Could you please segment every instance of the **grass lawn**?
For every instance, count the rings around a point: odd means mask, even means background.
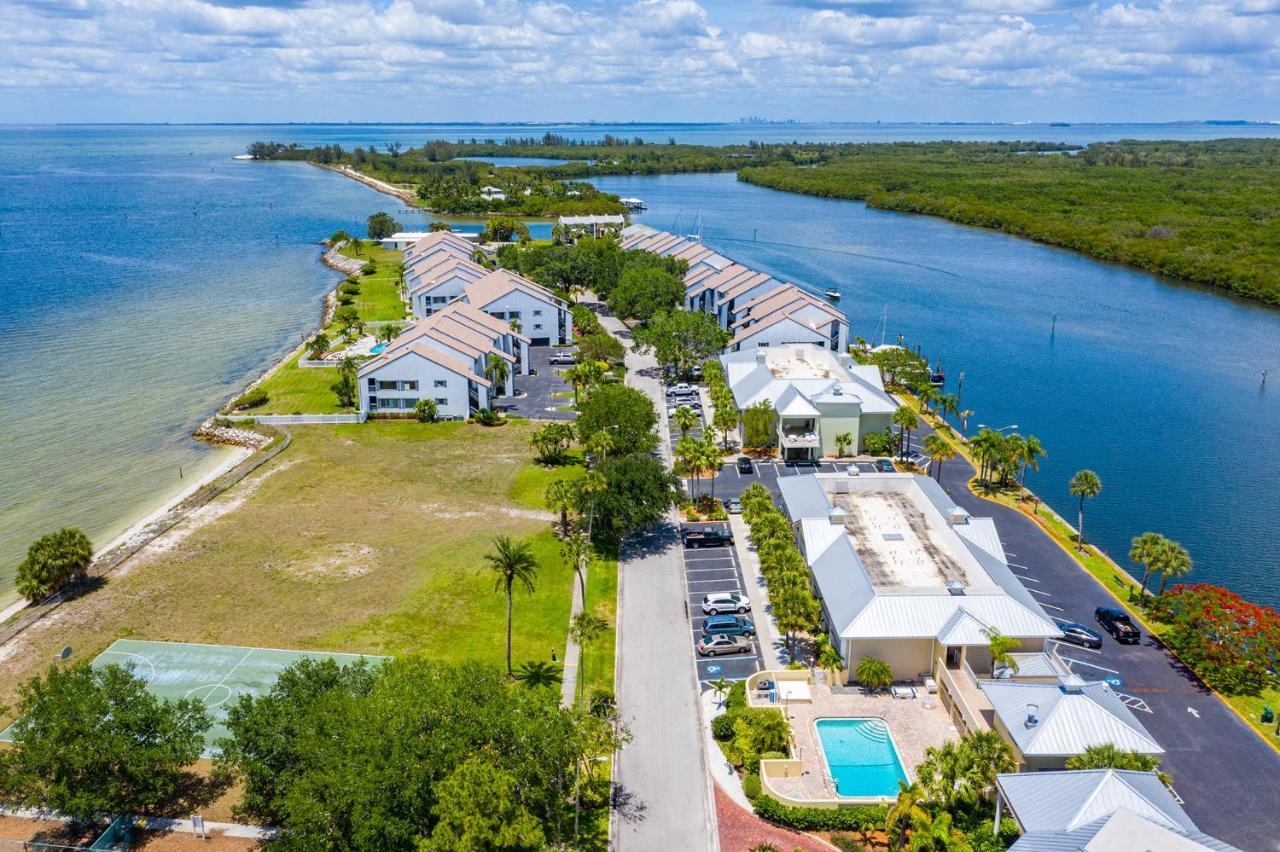
[[[0,704],[12,704],[19,684],[47,667],[52,655],[66,644],[75,648],[74,661],[90,659],[119,637],[399,655],[415,653],[446,661],[473,659],[503,664],[505,603],[483,558],[498,533],[531,539],[540,565],[534,594],[515,594],[513,661],[544,660],[565,647],[573,574],[561,561],[547,511],[510,495],[538,495],[556,471],[531,473],[530,423],[516,422],[492,430],[461,423],[373,422],[361,425],[293,428],[293,445],[219,499],[196,522],[186,521],[164,546],[153,545],[98,590],[65,606],[18,637],[0,669]],[[592,568],[592,597],[606,607],[614,571]],[[605,650],[603,642],[590,656],[599,666]]]
[[[406,319],[406,306],[399,293],[396,265],[403,261],[403,254],[397,250],[383,248],[377,243],[364,241],[362,251],[357,254],[353,243],[349,243],[341,249],[340,254],[356,259],[376,262],[378,269],[373,275],[359,275],[361,290],[354,303],[360,317],[364,322],[371,322]]]
[[[268,392],[268,401],[264,405],[239,413],[248,414],[337,413],[344,410],[338,406],[337,398],[331,388],[338,378],[338,369],[329,367],[301,368],[297,364],[301,354],[292,357],[260,386]]]

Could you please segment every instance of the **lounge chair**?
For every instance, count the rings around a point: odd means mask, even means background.
[[[892,686],[891,691],[892,697],[896,699],[912,699],[916,698],[916,691],[914,687],[908,686]]]
[[[937,685],[936,681],[929,672],[920,673],[920,679],[925,691],[929,694],[935,694],[937,691]]]

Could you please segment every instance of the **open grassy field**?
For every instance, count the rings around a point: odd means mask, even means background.
[[[260,385],[269,395],[267,403],[244,413],[253,414],[335,413],[345,410],[339,407],[337,397],[330,387],[338,380],[338,369],[326,367],[302,368],[297,365],[302,352],[292,357]]]
[[[365,241],[361,246],[361,251],[357,253],[354,245],[349,243],[339,252],[346,256],[365,261],[373,260],[379,268],[371,275],[360,274],[361,291],[353,303],[361,319],[365,322],[404,320],[406,316],[406,306],[399,292],[399,279],[395,266],[403,261],[403,257],[400,251],[382,248],[379,244]]]
[[[0,650],[0,705],[13,703],[19,683],[44,669],[57,649],[71,644],[75,660],[88,660],[118,637],[398,655],[416,653],[443,660],[474,659],[502,663],[505,602],[483,560],[493,536],[503,534],[532,539],[540,566],[534,594],[516,593],[514,612],[514,661],[545,660],[565,647],[573,574],[562,562],[540,495],[550,479],[582,470],[577,465],[549,471],[532,466],[528,437],[534,426],[521,420],[493,430],[462,423],[433,424],[376,421],[357,426],[295,428],[292,446],[164,539],[150,545],[101,588],[63,607]],[[604,559],[592,567],[591,599],[599,612],[610,612],[616,564]],[[588,656],[592,679],[604,678],[602,642]]]

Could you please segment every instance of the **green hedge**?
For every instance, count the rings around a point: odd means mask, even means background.
[[[574,304],[571,309],[573,324],[580,334],[584,336],[604,332],[603,327],[595,313],[586,305]]]
[[[764,819],[789,828],[806,831],[858,831],[865,823],[884,824],[888,809],[883,805],[857,805],[837,808],[793,807],[784,805],[767,795],[761,794],[752,801],[757,815]]]
[[[743,779],[743,790],[748,799],[753,801],[759,798],[762,794],[762,786],[759,776],[755,774],[747,774]]]

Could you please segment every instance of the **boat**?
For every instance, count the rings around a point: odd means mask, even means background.
[[[618,199],[628,210],[637,211],[648,209],[646,205],[642,199],[631,197]]]
[[[946,377],[945,373],[942,369],[940,364],[935,364],[930,374],[930,384],[934,387],[941,388],[945,385]]]
[[[837,290],[833,289],[828,289],[824,292],[824,296],[829,300],[833,301],[837,301],[841,298],[841,294]]]

